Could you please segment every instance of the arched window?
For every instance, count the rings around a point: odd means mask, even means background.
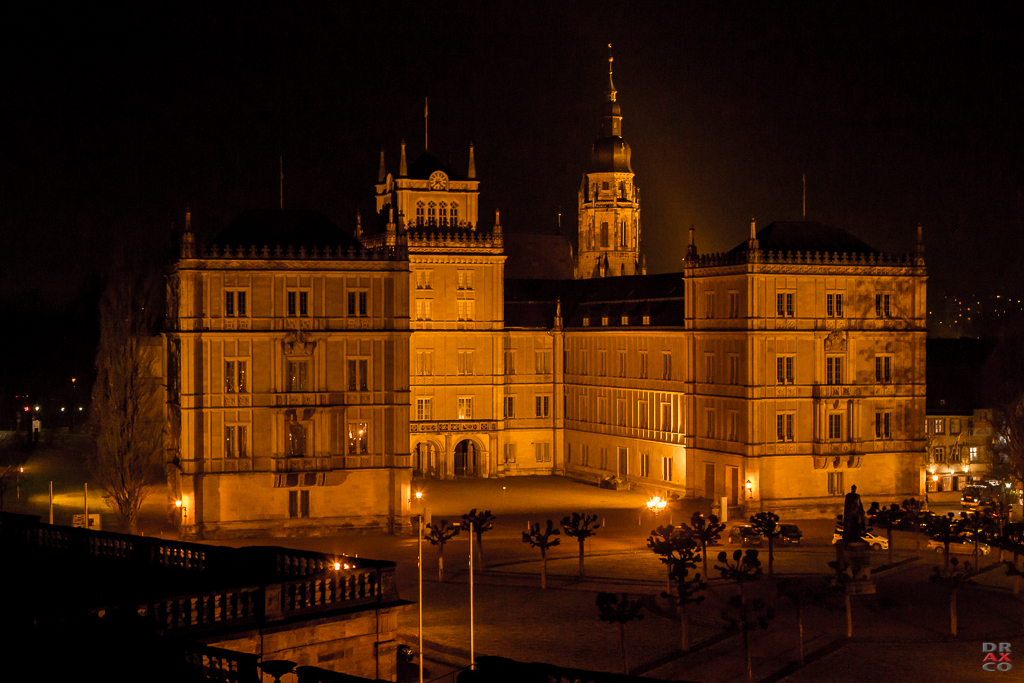
[[[601,229],[601,247],[609,247],[609,228],[607,222],[602,222]]]
[[[620,248],[626,248],[626,235],[627,237],[626,228],[626,224],[624,220],[620,225],[620,237],[619,244]]]
[[[430,202],[427,207],[428,215],[427,213],[428,224],[432,226],[436,225],[437,220],[436,209],[436,205],[432,202]]]
[[[626,199],[626,194],[625,183],[624,181],[620,181],[619,184],[619,192],[622,199]]]
[[[458,204],[454,202],[451,205],[451,212],[450,210],[451,218],[451,222],[453,227],[458,227],[459,223],[458,208]]]
[[[424,224],[424,206],[423,202],[418,202],[416,206],[416,225],[422,227]]]
[[[440,205],[439,217],[440,219],[440,225],[444,226],[448,226],[447,206],[443,201]]]

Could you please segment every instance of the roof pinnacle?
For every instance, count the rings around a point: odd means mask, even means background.
[[[606,93],[608,102],[615,102],[617,92],[614,85],[612,75],[613,77],[613,57],[611,53],[612,45],[611,43],[608,44],[609,52],[608,62],[609,70],[609,74],[608,89]]]

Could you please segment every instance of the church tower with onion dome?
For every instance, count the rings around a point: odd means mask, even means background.
[[[612,76],[612,58],[609,54],[608,83],[603,111],[600,135],[593,144],[588,167],[580,186],[578,201],[578,255],[575,266],[575,279],[644,274],[645,269],[639,255],[640,227],[640,201],[631,166],[631,152],[629,144],[622,138],[622,117]]]

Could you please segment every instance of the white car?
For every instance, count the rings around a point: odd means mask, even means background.
[[[967,540],[955,540],[950,542],[949,547],[950,554],[973,555],[975,550],[974,542]],[[940,554],[944,554],[945,549],[942,541],[933,539],[928,541],[926,548]],[[978,546],[978,551],[980,555],[988,555],[991,551],[991,547],[987,544],[981,542]]]
[[[885,537],[878,536],[870,532],[865,532],[860,539],[869,544],[873,550],[888,550],[888,539]],[[832,541],[833,544],[842,539],[842,529],[837,529],[834,534]]]

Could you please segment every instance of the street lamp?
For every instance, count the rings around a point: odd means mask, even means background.
[[[659,512],[664,510],[667,505],[667,501],[659,496],[653,496],[646,504],[648,509],[654,514],[656,523]]]
[[[424,679],[423,656],[423,590],[422,557],[423,525],[424,519],[423,508],[418,517],[417,527],[418,563],[418,647],[419,683],[423,683]],[[422,501],[423,491],[416,491],[414,494],[417,500]]]
[[[175,501],[175,505],[180,511],[180,524],[185,526],[187,518],[187,506],[185,506],[183,500],[179,499]]]

